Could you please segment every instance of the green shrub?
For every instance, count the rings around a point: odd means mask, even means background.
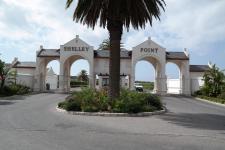
[[[222,92],[218,97],[218,98],[223,99],[225,100],[225,92]]]
[[[87,86],[88,84],[88,83],[84,81],[79,81],[73,80],[71,81],[70,82],[70,86],[73,87]]]
[[[6,96],[19,95],[23,95],[28,93],[32,91],[31,90],[29,87],[19,84],[12,84],[8,86],[4,86],[3,89],[0,90],[0,94]]]
[[[146,105],[152,109],[161,110],[163,106],[161,101],[159,97],[155,95],[150,94],[146,94],[145,97],[145,103],[148,104]]]
[[[203,95],[203,94],[202,90],[198,90],[194,92],[193,96]]]
[[[113,109],[114,112],[118,112],[125,113],[125,112],[130,113],[137,113],[142,111],[143,109],[144,100],[143,97],[140,96],[142,95],[135,92],[132,92],[128,94],[128,95],[121,97],[117,100],[115,102]]]
[[[145,111],[147,112],[151,111],[158,110],[162,109],[162,104],[159,98],[159,97],[156,96],[151,94],[141,93],[134,92],[134,91],[123,90],[122,89],[120,98],[118,99],[114,102],[113,111],[115,112],[119,112],[126,113],[124,112],[131,113],[136,113]]]
[[[119,98],[111,102],[109,100],[107,95],[107,91],[104,90],[96,91],[92,89],[88,88],[83,88],[82,91],[74,93],[71,95],[67,97],[65,101],[58,104],[58,107],[65,109],[68,111],[77,111],[92,112],[109,111],[125,113],[136,113],[146,111],[148,112],[162,109],[162,104],[159,98],[155,95],[143,93],[139,93],[134,91],[124,90],[122,90]]]

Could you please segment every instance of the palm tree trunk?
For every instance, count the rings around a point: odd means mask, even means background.
[[[120,21],[110,20],[107,25],[107,28],[109,32],[110,37],[110,48],[109,73],[109,96],[110,100],[114,100],[115,98],[119,97],[120,93],[120,46],[122,34],[122,28],[123,30],[122,22]]]

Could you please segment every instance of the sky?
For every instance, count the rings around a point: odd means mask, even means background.
[[[43,0],[0,0],[0,58],[9,64],[16,56],[21,61],[36,61],[36,52],[42,44],[46,48],[57,48],[61,45],[72,39],[77,35],[82,39],[97,49],[99,44],[105,39],[108,38],[108,30],[96,26],[94,30],[83,25],[72,21],[73,11],[76,5],[76,0],[70,9],[65,9],[66,0],[53,0],[49,1]],[[146,40],[150,36],[152,40],[156,42],[167,49],[167,51],[183,51],[184,48],[187,48],[190,54],[190,64],[208,64],[209,61],[215,64],[221,69],[225,69],[225,0],[165,0],[166,4],[165,12],[162,12],[160,21],[155,19],[153,22],[153,26],[147,25],[145,29],[138,30],[138,31],[131,28],[128,33],[125,29],[121,40],[124,44],[125,48],[130,49]],[[148,62],[140,61],[136,67],[136,80],[149,81],[154,80],[154,69]],[[72,75],[76,75],[82,68],[88,70],[89,67],[87,61],[81,60],[74,63],[71,69]],[[171,78],[176,78],[178,75],[178,68],[172,64],[168,64],[166,68],[167,76]],[[59,64],[52,62],[47,66],[52,66],[56,74],[59,70]]]

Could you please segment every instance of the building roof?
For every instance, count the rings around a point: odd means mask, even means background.
[[[109,50],[95,50],[94,53],[94,57],[97,58],[109,58],[110,52]],[[127,50],[122,50],[120,53],[120,57],[123,58],[129,58],[127,59],[131,58],[131,56],[132,52]]]
[[[211,68],[207,65],[190,65],[190,72],[204,72],[210,69]]]
[[[59,57],[60,55],[60,49],[41,49],[38,54],[37,56],[40,57]]]
[[[36,68],[36,62],[22,62],[18,61],[13,67],[14,68]]]
[[[184,53],[186,52],[166,52],[166,59],[171,60],[189,60],[189,57]]]

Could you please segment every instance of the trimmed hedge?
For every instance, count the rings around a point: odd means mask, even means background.
[[[144,93],[139,93],[134,91],[122,90],[121,89],[121,94],[119,98],[111,102],[108,98],[106,90],[96,91],[92,89],[86,88],[87,89],[82,89],[82,91],[74,93],[71,96],[67,97],[65,101],[58,104],[58,107],[62,108],[68,111],[73,111],[94,112],[115,112],[128,113],[149,112],[162,109],[162,104],[158,96],[150,94]]]

